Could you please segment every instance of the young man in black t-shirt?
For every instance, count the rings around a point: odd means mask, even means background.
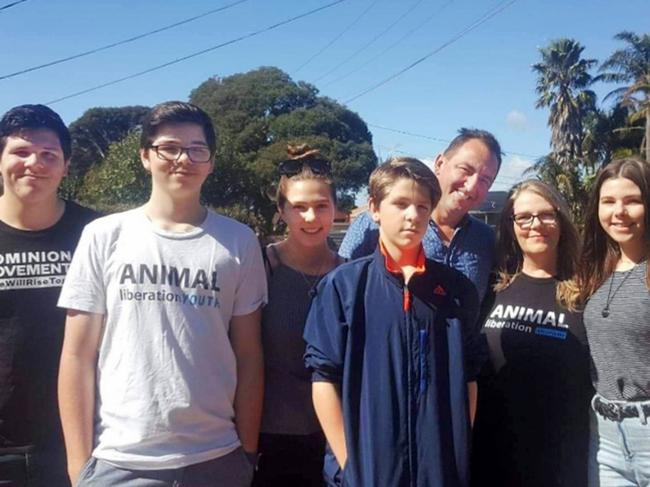
[[[56,301],[78,239],[85,224],[96,217],[95,212],[58,198],[58,188],[67,171],[71,150],[70,134],[62,120],[54,111],[42,105],[22,105],[9,110],[0,120],[0,171],[4,191],[0,198],[0,485],[61,487],[69,485],[56,394],[56,384],[65,317],[64,311],[56,307]]]

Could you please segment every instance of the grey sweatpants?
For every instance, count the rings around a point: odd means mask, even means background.
[[[222,457],[186,467],[175,469],[153,470],[134,470],[115,467],[101,460],[92,457],[84,467],[77,483],[77,487],[214,487],[250,487],[253,475],[253,468],[241,447]]]

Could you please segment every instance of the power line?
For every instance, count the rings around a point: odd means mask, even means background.
[[[377,4],[379,0],[376,0],[372,3],[358,16],[345,28],[326,45],[308,59],[295,70],[295,74],[311,62],[314,59],[321,54],[332,45],[346,33],[364,17],[367,13],[373,7]]]
[[[340,67],[350,61],[380,38],[387,33],[409,14],[424,0],[418,0],[405,12],[393,22],[386,28],[368,42],[345,59],[339,63],[322,75],[314,80],[316,82],[326,77],[330,74],[335,71]]]
[[[122,40],[96,48],[49,62],[0,76],[0,80],[8,79],[20,75],[63,63],[76,59],[87,56],[125,44],[133,42],[158,33],[183,25],[218,12],[223,11],[249,0],[238,0],[226,5],[177,22],[162,27],[157,29]]]
[[[18,0],[0,7],[0,11],[4,10],[22,3],[26,2],[28,0]]]
[[[141,76],[190,59],[218,49],[259,35],[313,14],[346,1],[347,0],[336,0],[325,5],[296,16],[287,19],[267,27],[205,49],[190,54],[173,60],[124,77],[120,78],[83,90],[55,99],[45,103],[47,105],[53,104],[94,91],[132,79],[136,78]]]
[[[434,50],[425,55],[399,71],[345,101],[346,104],[351,102],[373,91],[396,78],[415,67],[460,39],[492,18],[516,2],[518,0],[511,0],[501,4],[491,11],[488,12],[471,24],[458,34]]]
[[[357,67],[321,86],[324,88],[349,77],[351,75],[359,71],[369,64],[385,55],[389,51],[404,41],[420,29],[435,17],[440,14],[443,10],[453,2],[453,0],[449,0],[438,9],[433,12],[433,14],[427,17],[419,24],[414,28],[407,31],[405,35],[389,46]]]
[[[445,144],[449,144],[452,140],[439,138],[427,135],[421,134],[399,129],[392,128],[371,123],[367,123],[368,126],[391,132],[409,136],[433,141]],[[515,155],[528,158],[535,160],[542,156],[511,151],[502,149],[502,153],[511,155]]]

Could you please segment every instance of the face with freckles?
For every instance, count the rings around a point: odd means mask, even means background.
[[[3,181],[5,194],[22,202],[32,204],[52,200],[56,200],[58,188],[67,171],[68,165],[64,158],[63,151],[57,134],[49,129],[28,129],[14,135],[7,136],[4,148],[0,157],[0,171]]]
[[[643,249],[647,244],[647,239],[645,221],[645,204],[641,190],[632,180],[623,177],[609,178],[601,185],[598,206],[598,216],[601,227],[613,241],[622,247],[630,247],[630,249]]]
[[[470,139],[449,154],[440,154],[434,164],[434,171],[441,186],[442,194],[437,207],[451,216],[460,219],[473,208],[481,204],[485,199],[498,171],[498,162],[496,157],[480,139]]]
[[[317,179],[309,179],[295,180],[289,179],[286,186],[286,191],[284,195],[286,200],[278,209],[281,218],[287,225],[289,237],[293,240],[305,247],[312,247],[324,244],[328,236],[334,220],[335,208],[330,185],[325,181]]]

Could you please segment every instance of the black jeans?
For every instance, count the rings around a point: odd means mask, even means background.
[[[325,450],[325,439],[322,432],[308,435],[294,435],[260,434],[259,449],[260,457],[257,470],[254,477],[253,487],[320,487],[324,486],[323,475],[323,461]]]
[[[0,487],[70,487],[70,482],[67,474],[65,456],[62,452],[52,453],[39,452],[29,448],[12,450],[6,449],[0,449]]]

